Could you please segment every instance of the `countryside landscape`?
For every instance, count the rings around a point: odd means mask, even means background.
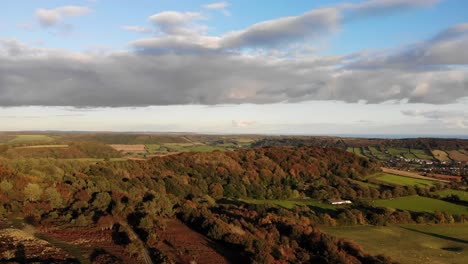
[[[308,264],[467,264],[468,256],[468,0],[326,0],[304,1],[270,0],[142,0],[122,1],[100,0],[1,0],[0,33],[0,264]]]
[[[401,139],[373,139],[326,137],[239,135],[102,133],[22,133],[1,133],[0,158],[1,165],[0,248],[2,262],[95,263],[230,263],[247,262],[268,263],[279,262],[386,263],[465,263],[468,259],[467,237],[468,225],[467,157],[468,140],[423,138]],[[348,200],[351,204],[332,204],[334,200]],[[446,159],[440,159],[439,153],[446,153]]]

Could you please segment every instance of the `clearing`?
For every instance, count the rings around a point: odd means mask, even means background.
[[[384,174],[381,176],[379,176],[375,178],[377,180],[386,183],[395,184],[393,185],[413,186],[418,185],[429,186],[433,185],[437,182],[430,180],[422,179],[407,177],[390,174]]]
[[[416,212],[426,212],[433,213],[437,211],[444,212],[448,212],[452,214],[460,215],[468,213],[468,209],[467,207],[440,200],[416,195],[417,196],[408,196],[402,197],[386,200],[376,200],[371,203],[375,206],[384,207],[404,210]]]
[[[370,226],[361,226],[326,228],[322,228],[325,232],[341,238],[348,238],[353,240],[362,246],[365,251],[372,254],[384,254],[401,263],[434,263],[432,264],[452,263],[457,264],[468,263],[468,241],[466,237],[468,233],[468,225],[464,224],[454,224],[452,225],[413,225],[391,226],[380,227]]]

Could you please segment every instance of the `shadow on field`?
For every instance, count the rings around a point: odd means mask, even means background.
[[[411,231],[427,235],[443,239],[455,242],[461,243],[468,244],[468,240],[465,240],[448,236],[432,233],[419,230],[407,227],[404,227],[400,226],[400,228]]]

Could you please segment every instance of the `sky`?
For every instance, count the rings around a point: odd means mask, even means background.
[[[3,2],[0,23],[0,131],[36,130],[173,132],[332,135],[435,135],[458,136],[468,135],[468,11],[468,0],[359,0],[337,1],[273,0],[212,2],[208,1],[142,0],[125,1],[97,0],[60,1],[56,0],[31,1],[17,0]]]

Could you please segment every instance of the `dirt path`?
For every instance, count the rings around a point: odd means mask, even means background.
[[[149,252],[145,245],[134,231],[127,223],[123,222],[124,223],[119,223],[128,231],[130,240],[134,241],[138,241],[139,245],[140,243],[142,247],[141,255],[143,258],[146,264],[153,264],[153,262],[149,254]]]

